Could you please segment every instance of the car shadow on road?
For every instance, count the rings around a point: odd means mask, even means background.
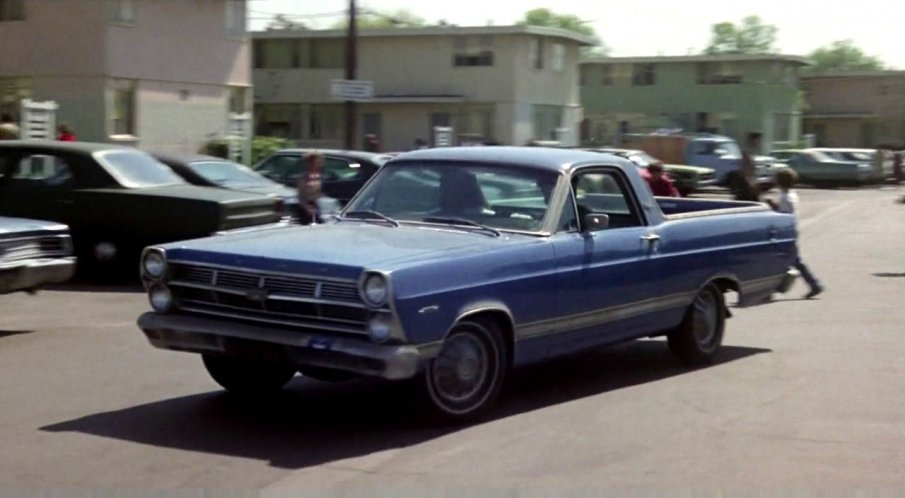
[[[112,284],[92,283],[78,280],[60,284],[51,285],[43,287],[43,290],[61,292],[105,293],[143,293],[144,291],[140,283],[124,283]]]
[[[416,382],[394,383],[365,380],[332,385],[297,377],[284,392],[266,401],[244,402],[219,391],[164,400],[113,411],[98,413],[40,428],[49,432],[76,432],[161,447],[265,460],[276,468],[298,469],[423,443],[469,427],[445,424],[427,415],[420,405]],[[606,349],[597,350],[514,371],[510,383],[492,414],[484,423],[642,384],[658,381],[693,371],[672,359],[663,340],[646,340]],[[718,370],[720,365],[771,351],[767,349],[729,346],[724,348],[719,363],[707,368]]]
[[[883,278],[905,278],[905,272],[901,273],[900,273],[879,272],[881,273],[873,273],[872,275],[876,277]]]
[[[4,330],[0,329],[0,338],[31,333],[33,333],[33,330]]]

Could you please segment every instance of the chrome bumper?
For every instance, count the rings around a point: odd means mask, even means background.
[[[76,260],[73,256],[64,258],[40,259],[21,261],[9,266],[0,265],[0,294],[4,294],[19,291],[33,291],[47,284],[55,284],[65,282],[74,275],[76,267]]]
[[[413,377],[420,371],[424,362],[438,355],[441,343],[434,343],[416,346],[412,345],[378,345],[365,340],[277,328],[273,328],[195,316],[149,312],[139,317],[138,324],[152,345],[157,348],[196,353],[216,353],[242,357],[251,357],[287,362],[298,367],[313,366],[348,371],[362,375],[397,380]]]

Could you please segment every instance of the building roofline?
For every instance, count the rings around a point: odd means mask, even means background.
[[[457,26],[407,27],[367,29],[359,29],[358,34],[360,38],[422,37],[433,36],[527,35],[544,36],[568,40],[584,46],[594,46],[599,43],[592,38],[578,33],[562,29],[536,26],[473,26],[463,27]],[[277,30],[254,31],[249,33],[251,39],[298,38],[345,38],[346,33],[345,29],[312,30],[304,29],[283,29]]]
[[[802,79],[835,79],[858,78],[869,78],[886,77],[905,76],[905,70],[882,70],[878,71],[856,71],[850,72],[834,71],[802,75]]]
[[[721,54],[719,55],[694,55],[670,56],[613,57],[594,56],[582,58],[580,64],[628,63],[672,63],[695,62],[738,62],[761,61],[780,61],[804,65],[812,64],[807,58],[795,55],[779,54]]]

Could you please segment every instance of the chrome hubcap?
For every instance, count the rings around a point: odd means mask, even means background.
[[[717,328],[719,313],[719,305],[711,292],[704,292],[696,297],[694,304],[694,335],[699,344],[706,345],[712,341],[717,332]]]
[[[466,400],[478,394],[485,383],[488,373],[489,354],[485,345],[477,338],[469,334],[460,334],[452,337],[448,340],[440,354],[435,360],[432,375],[432,380],[438,395],[450,401],[459,402]]]

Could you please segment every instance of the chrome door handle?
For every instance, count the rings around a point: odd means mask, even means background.
[[[650,244],[656,243],[660,240],[660,236],[655,234],[646,234],[648,235],[641,236],[641,240],[642,240]]]

